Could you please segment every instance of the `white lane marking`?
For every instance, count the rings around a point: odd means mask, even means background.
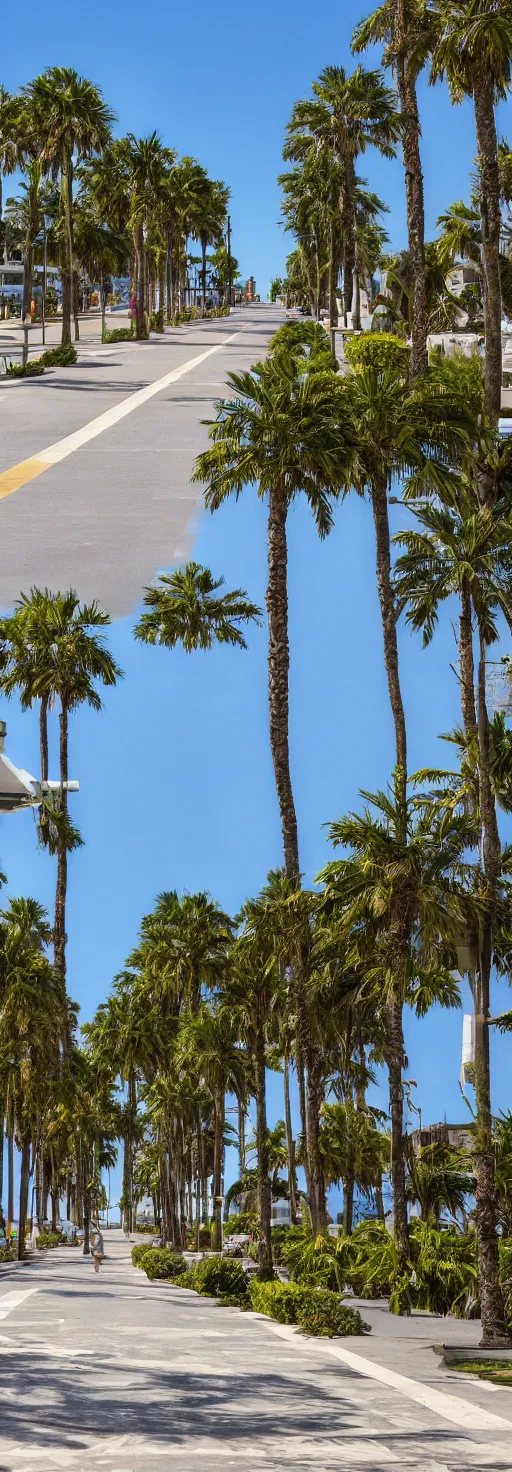
[[[37,1288],[20,1291],[12,1291],[0,1297],[0,1320],[5,1319],[10,1312],[30,1296],[40,1290]]]
[[[141,389],[132,394],[78,430],[43,450],[36,452],[36,458],[45,461],[49,465],[57,463],[111,427],[143,404],[188,373],[211,356],[220,351],[239,336],[241,332],[235,332],[215,345]]]
[[[510,1452],[512,1453],[512,1422],[466,1400],[404,1376],[383,1365],[347,1350],[325,1343],[320,1346],[311,1338],[308,1342],[308,1349],[325,1352],[338,1359],[361,1375],[387,1385],[409,1399],[432,1411],[446,1420],[467,1430],[488,1430],[496,1428],[505,1429],[511,1434]],[[306,1346],[293,1327],[269,1322],[269,1327],[280,1337],[290,1340],[302,1349]]]

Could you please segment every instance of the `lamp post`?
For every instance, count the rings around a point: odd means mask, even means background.
[[[40,781],[25,770],[15,767],[6,755],[4,747],[6,732],[6,723],[0,720],[0,813],[14,812],[29,807],[37,807],[41,805],[47,792],[65,790],[73,793],[79,790],[79,782],[72,780],[62,784],[58,781]]]
[[[232,300],[232,267],[231,244],[231,219],[228,213],[227,222],[227,245],[228,269],[227,305],[231,308]]]

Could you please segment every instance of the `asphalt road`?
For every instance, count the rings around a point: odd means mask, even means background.
[[[341,1472],[360,1468],[382,1472],[395,1465],[403,1472],[467,1472],[477,1468],[509,1472],[512,1461],[512,1407],[509,1392],[475,1387],[448,1371],[439,1371],[433,1354],[431,1380],[425,1384],[391,1374],[366,1356],[371,1339],[307,1341],[292,1328],[217,1306],[214,1301],[149,1280],[129,1263],[129,1246],[119,1232],[106,1236],[107,1257],[98,1276],[77,1249],[58,1249],[20,1267],[0,1269],[0,1472],[52,1472],[53,1468],[74,1472],[204,1472],[205,1467],[235,1467],[246,1472]]]
[[[56,590],[73,586],[83,600],[95,598],[115,617],[129,613],[156,572],[189,555],[203,495],[200,486],[190,485],[189,475],[196,455],[207,444],[207,432],[200,420],[210,416],[214,399],[223,395],[228,370],[245,369],[264,355],[270,335],[284,318],[278,308],[259,306],[234,310],[229,318],[201,322],[152,338],[148,343],[96,344],[83,334],[76,366],[50,370],[42,378],[0,381],[0,608],[7,609],[15,598],[35,584]]]

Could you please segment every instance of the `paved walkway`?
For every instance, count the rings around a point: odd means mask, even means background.
[[[96,344],[84,340],[78,345],[79,362],[73,367],[49,370],[43,377],[21,381],[1,379],[0,388],[0,536],[4,552],[0,577],[0,609],[8,608],[21,592],[36,584],[56,589],[74,586],[83,600],[97,599],[114,617],[129,614],[156,571],[190,554],[203,487],[190,484],[189,477],[197,453],[207,445],[207,432],[201,421],[212,414],[213,401],[225,393],[227,371],[246,369],[264,355],[271,334],[284,318],[280,310],[263,306],[234,310],[229,318],[198,322],[143,343]]]
[[[97,1277],[90,1262],[70,1248],[47,1254],[20,1268],[0,1270],[0,1472],[44,1472],[56,1468],[77,1472],[204,1472],[205,1466],[234,1467],[251,1472],[340,1472],[363,1467],[379,1472],[395,1465],[403,1472],[461,1472],[477,1469],[510,1472],[512,1461],[512,1398],[506,1390],[491,1391],[440,1368],[431,1351],[429,1380],[415,1378],[419,1368],[412,1355],[405,1366],[395,1337],[397,1373],[389,1370],[390,1336],[318,1342],[257,1316],[221,1309],[210,1300],[148,1280],[130,1264],[129,1247],[119,1233],[108,1233],[108,1257]]]

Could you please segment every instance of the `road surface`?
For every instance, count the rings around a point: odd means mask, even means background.
[[[205,1468],[237,1468],[239,1472],[384,1472],[395,1466],[402,1472],[458,1472],[484,1468],[509,1472],[512,1464],[512,1404],[509,1391],[488,1389],[441,1368],[431,1351],[431,1378],[423,1383],[389,1369],[389,1347],[370,1338],[327,1341],[306,1340],[293,1329],[232,1309],[221,1309],[211,1300],[149,1280],[130,1264],[129,1247],[119,1232],[106,1235],[107,1258],[98,1277],[77,1249],[59,1249],[23,1266],[0,1270],[0,1472],[53,1472],[205,1472]]]
[[[279,309],[257,306],[233,311],[229,318],[198,322],[143,343],[96,344],[82,335],[77,365],[64,369],[51,369],[41,378],[0,381],[0,609],[8,609],[15,598],[35,584],[55,590],[73,586],[84,601],[94,598],[115,618],[129,613],[156,572],[190,555],[203,491],[189,479],[195,456],[207,444],[207,431],[200,421],[211,416],[213,401],[224,394],[228,370],[245,369],[264,355],[271,334],[284,318]]]

